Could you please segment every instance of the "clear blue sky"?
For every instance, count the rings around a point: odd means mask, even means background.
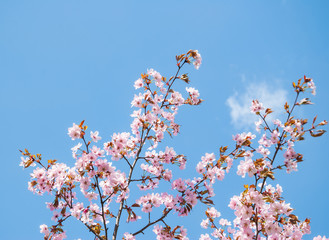
[[[185,176],[195,177],[194,167],[205,152],[217,152],[220,145],[233,145],[232,135],[250,128],[246,114],[230,112],[232,106],[246,107],[240,102],[258,95],[266,102],[276,104],[283,98],[291,99],[291,83],[305,74],[313,78],[317,86],[317,95],[312,98],[316,104],[299,112],[300,116],[318,115],[318,119],[329,119],[328,97],[329,87],[329,27],[329,1],[221,1],[217,0],[118,1],[80,1],[1,0],[0,5],[0,57],[1,163],[1,202],[0,238],[8,240],[28,240],[43,239],[38,229],[41,223],[51,224],[50,213],[43,203],[50,198],[37,196],[26,190],[30,171],[19,168],[20,156],[18,149],[28,148],[31,152],[40,153],[47,159],[55,159],[73,165],[70,148],[75,145],[67,135],[67,128],[84,119],[91,130],[99,130],[104,140],[108,140],[114,132],[128,131],[130,124],[130,103],[134,93],[133,82],[148,68],[153,68],[168,77],[176,71],[174,56],[190,49],[198,49],[204,61],[198,72],[189,66],[184,70],[190,73],[191,85],[197,88],[205,102],[195,108],[185,108],[179,113],[178,120],[182,125],[181,135],[166,143],[188,156],[189,161]],[[283,187],[285,200],[290,203],[301,220],[310,216],[312,233],[307,239],[319,234],[329,236],[328,217],[329,213],[328,134],[321,138],[308,140],[298,145],[298,149],[304,154],[305,161],[299,165],[299,171],[287,176],[280,176],[278,180]],[[235,170],[216,186],[216,205],[223,216],[232,219],[232,213],[227,207],[230,197],[241,192],[244,181],[235,175]],[[188,228],[190,239],[198,239],[199,234],[204,232],[195,219],[201,218],[197,208],[193,213],[193,217],[175,220]],[[67,230],[69,239],[77,239],[82,225],[72,223]],[[84,240],[92,238],[87,231],[82,231],[80,237]]]

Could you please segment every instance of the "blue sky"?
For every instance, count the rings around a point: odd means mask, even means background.
[[[105,141],[115,132],[129,131],[132,110],[130,104],[134,94],[133,82],[148,68],[153,68],[166,76],[172,76],[176,70],[174,56],[192,49],[198,49],[204,61],[198,72],[189,66],[184,70],[190,74],[191,85],[198,89],[205,102],[194,108],[185,108],[178,114],[178,122],[182,124],[181,135],[165,143],[188,156],[189,162],[184,174],[191,177],[196,175],[194,167],[205,152],[217,152],[220,145],[233,145],[232,134],[251,129],[249,115],[245,113],[244,101],[259,97],[269,104],[278,105],[282,99],[292,100],[291,82],[305,75],[313,78],[317,87],[317,95],[311,98],[315,104],[297,112],[304,117],[318,115],[318,119],[329,119],[328,96],[329,56],[328,1],[217,1],[213,0],[191,1],[47,1],[33,0],[29,1],[1,0],[0,5],[0,90],[2,169],[0,177],[2,190],[1,197],[2,212],[0,238],[9,240],[26,239],[42,239],[38,226],[43,223],[51,224],[50,215],[44,203],[49,197],[38,197],[27,190],[28,170],[22,170],[18,165],[20,161],[19,149],[27,148],[33,153],[42,153],[45,159],[55,159],[73,165],[70,148],[75,145],[67,135],[67,128],[84,119],[91,130],[98,130]],[[296,147],[304,154],[305,161],[299,165],[299,171],[290,175],[283,175],[277,180],[283,187],[285,200],[291,204],[300,219],[310,217],[312,234],[307,239],[320,234],[329,236],[327,217],[329,213],[328,202],[329,164],[327,151],[328,143],[328,134],[321,138],[309,139]],[[232,219],[233,214],[227,207],[230,197],[241,192],[243,183],[249,182],[236,176],[233,170],[223,181],[216,185],[216,205],[223,216]],[[171,220],[187,227],[190,239],[197,239],[202,230],[195,218],[201,218],[198,207],[191,218]],[[67,230],[69,239],[91,239],[87,231],[81,231],[81,226],[73,221]]]

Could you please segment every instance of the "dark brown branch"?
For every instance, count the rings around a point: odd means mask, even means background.
[[[132,234],[133,235],[135,236],[141,233],[146,229],[151,226],[160,221],[164,221],[163,220],[168,214],[172,209],[166,211],[165,212],[161,217],[156,220],[152,222],[150,222],[141,229],[138,231]]]

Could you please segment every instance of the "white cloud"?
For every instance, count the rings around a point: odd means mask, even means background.
[[[258,120],[257,116],[250,112],[250,108],[252,100],[258,100],[262,103],[265,108],[271,108],[274,112],[269,115],[269,120],[280,117],[278,116],[284,112],[283,106],[287,100],[287,91],[281,88],[278,88],[276,84],[273,84],[276,86],[269,85],[263,82],[264,83],[249,83],[242,93],[240,92],[236,92],[231,96],[227,99],[226,103],[230,108],[231,121],[236,128],[243,129],[247,129],[254,128],[254,122]]]

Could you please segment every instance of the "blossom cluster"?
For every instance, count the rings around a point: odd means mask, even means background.
[[[231,154],[225,155],[227,147],[221,149],[221,157],[229,158],[232,154],[233,159],[243,158],[237,166],[237,174],[244,178],[246,175],[255,180],[253,184],[244,186],[244,191],[239,195],[233,196],[230,201],[229,207],[233,210],[236,217],[232,223],[222,218],[217,224],[214,219],[221,215],[214,209],[205,211],[207,218],[201,222],[201,227],[206,228],[211,227],[213,230],[211,234],[214,238],[223,239],[267,239],[271,240],[284,239],[302,239],[303,235],[310,234],[310,220],[306,219],[303,221],[299,220],[297,216],[293,214],[293,210],[289,203],[285,202],[282,195],[282,187],[278,184],[274,187],[266,182],[268,179],[275,180],[275,172],[279,170],[285,169],[288,174],[298,170],[298,163],[303,162],[303,155],[295,151],[294,147],[296,142],[304,140],[307,132],[314,137],[319,137],[326,131],[322,130],[317,130],[317,128],[327,124],[326,120],[316,124],[316,116],[313,120],[311,126],[307,127],[308,119],[299,119],[292,116],[293,111],[295,107],[308,104],[312,104],[307,97],[299,101],[298,100],[299,95],[309,89],[315,94],[315,86],[313,80],[305,77],[303,82],[301,78],[297,83],[293,83],[296,94],[295,102],[290,108],[287,102],[284,107],[287,114],[286,121],[282,122],[278,119],[274,119],[270,124],[267,116],[273,112],[270,108],[265,109],[262,104],[257,100],[253,100],[249,110],[259,116],[260,120],[255,123],[256,129],[260,136],[258,141],[256,141],[256,135],[250,132],[246,133],[237,134],[233,136],[236,146]],[[200,235],[200,240],[207,240],[212,239],[208,233]],[[208,155],[211,163],[215,157]],[[319,235],[313,239],[323,239]]]
[[[127,212],[128,222],[136,221],[142,218],[131,209],[128,202],[132,182],[143,191],[156,189],[161,179],[171,183],[173,191],[180,193],[176,196],[167,192],[147,194],[132,202],[133,209],[140,207],[142,212],[149,214],[153,208],[163,206],[167,215],[173,209],[181,215],[187,215],[196,202],[201,193],[193,186],[199,182],[195,181],[177,179],[173,180],[171,165],[178,165],[179,169],[184,169],[186,164],[186,157],[175,152],[173,148],[167,146],[164,151],[156,151],[157,146],[164,138],[166,134],[173,136],[178,135],[180,126],[174,121],[181,105],[199,105],[202,101],[199,92],[192,87],[186,87],[186,94],[174,90],[174,83],[181,80],[189,84],[189,77],[185,74],[179,74],[181,68],[186,64],[193,64],[196,69],[200,67],[202,58],[197,50],[191,50],[184,54],[176,56],[178,69],[176,75],[168,79],[153,69],[149,69],[135,82],[134,87],[143,91],[135,95],[131,103],[132,107],[137,108],[131,115],[132,119],[131,132],[114,133],[110,141],[105,141],[101,147],[95,144],[102,139],[98,131],[90,131],[90,141],[87,140],[87,128],[83,121],[79,124],[74,124],[68,130],[68,134],[71,139],[80,141],[71,149],[75,164],[71,167],[63,163],[59,163],[55,160],[42,161],[41,154],[33,155],[28,150],[22,151],[23,157],[20,165],[24,167],[34,167],[28,189],[40,195],[47,193],[54,195],[54,201],[46,204],[53,214],[52,220],[57,223],[49,227],[43,224],[40,228],[46,239],[63,239],[67,237],[63,227],[63,222],[72,217],[80,221],[99,239],[109,239],[108,226],[110,218],[116,218],[113,234],[113,238],[117,237],[121,213]],[[157,226],[153,230],[159,236],[186,236],[186,230],[181,227],[175,228]],[[118,170],[113,161],[124,161],[128,167],[128,173]],[[123,234],[125,239],[134,239],[141,231],[135,234],[127,233]],[[119,204],[118,213],[114,214],[111,205],[112,201]],[[141,171],[135,170],[139,164]],[[137,175],[142,171],[141,177]]]
[[[188,84],[190,80],[187,74],[180,74],[181,68],[186,64],[193,64],[195,68],[199,69],[202,59],[198,50],[191,50],[184,54],[176,56],[177,73],[168,79],[153,69],[149,69],[133,84],[138,93],[134,95],[131,105],[134,109],[131,115],[131,131],[115,133],[99,145],[102,138],[97,131],[90,131],[89,137],[83,121],[68,128],[68,135],[72,140],[79,141],[71,148],[74,161],[73,167],[53,160],[43,161],[41,154],[32,154],[26,149],[22,153],[21,164],[24,168],[33,167],[28,189],[41,196],[45,193],[52,194],[54,200],[45,204],[52,213],[53,226],[42,224],[40,230],[46,240],[61,240],[67,237],[63,227],[68,218],[79,220],[98,240],[117,239],[119,227],[122,223],[121,216],[126,215],[127,223],[139,221],[139,229],[123,233],[122,239],[135,240],[139,234],[144,234],[146,230],[152,227],[157,240],[177,239],[188,240],[187,231],[183,226],[170,224],[167,220],[168,214],[175,214],[181,217],[189,216],[193,208],[199,203],[207,205],[206,218],[201,221],[201,227],[213,231],[201,235],[200,240],[219,239],[270,239],[301,239],[303,235],[310,233],[310,219],[300,221],[289,204],[283,200],[282,189],[278,184],[274,187],[266,182],[269,179],[275,180],[275,172],[282,169],[289,173],[298,170],[298,163],[303,162],[303,156],[295,151],[295,143],[304,139],[307,132],[314,137],[321,136],[325,131],[317,128],[328,123],[324,121],[317,124],[315,117],[311,126],[307,127],[307,119],[300,119],[293,117],[292,113],[295,107],[312,103],[307,97],[297,102],[299,94],[310,89],[314,95],[316,88],[312,79],[306,77],[293,84],[297,97],[291,108],[286,102],[284,108],[287,113],[286,121],[275,120],[270,125],[267,116],[273,112],[257,100],[253,100],[250,110],[261,118],[255,123],[259,138],[257,142],[255,134],[249,132],[234,135],[235,146],[230,153],[227,146],[219,149],[219,158],[213,153],[206,153],[196,165],[197,178],[185,179],[173,175],[176,170],[184,170],[187,163],[187,156],[176,153],[173,147],[166,146],[162,151],[159,146],[167,135],[174,137],[180,132],[180,126],[175,119],[182,105],[198,105],[202,102],[199,91],[192,87],[186,87],[184,92],[180,92],[174,88],[178,80]],[[215,194],[214,186],[217,180],[222,181],[232,168],[236,159],[240,159],[236,174],[242,177],[250,176],[256,182],[245,186],[241,194],[232,197],[229,206],[234,211],[235,219],[231,221],[221,217],[220,212],[216,209],[212,198]],[[161,183],[168,185],[168,191],[155,191]],[[135,200],[129,195],[135,189],[141,190]],[[318,235],[314,240],[327,239]],[[111,238],[109,229],[113,230]],[[276,159],[282,157],[281,161]]]

